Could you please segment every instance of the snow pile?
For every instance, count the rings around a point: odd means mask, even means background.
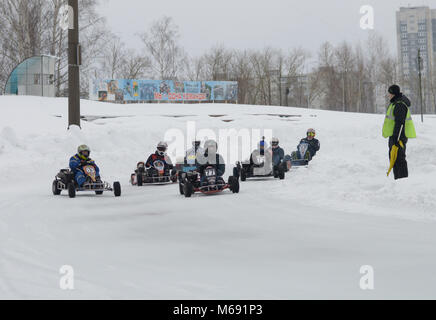
[[[0,297],[13,298],[53,297],[58,298],[244,298],[429,297],[436,280],[430,276],[436,262],[433,246],[436,200],[435,170],[436,166],[436,118],[428,115],[424,124],[415,119],[419,139],[409,142],[408,149],[410,179],[396,182],[386,176],[388,161],[387,141],[381,137],[382,115],[349,114],[305,109],[214,104],[190,105],[177,104],[119,105],[82,101],[82,130],[67,130],[67,100],[29,97],[0,97],[0,257]],[[308,169],[291,170],[285,181],[246,182],[241,185],[241,193],[185,199],[179,195],[177,185],[141,189],[129,186],[128,180],[137,162],[146,158],[170,129],[186,131],[187,121],[194,121],[197,129],[272,129],[287,153],[293,152],[308,127],[316,128],[322,149]],[[67,166],[78,145],[88,143],[105,180],[122,182],[123,196],[117,200],[109,194],[99,198],[83,195],[73,200],[51,196],[51,183],[58,170]],[[379,267],[380,288],[372,297],[359,289],[359,266],[372,263]],[[74,266],[76,275],[76,291],[66,293],[58,288],[59,268],[66,264]],[[409,274],[402,287],[395,282]],[[232,163],[228,163],[227,174],[231,174]]]

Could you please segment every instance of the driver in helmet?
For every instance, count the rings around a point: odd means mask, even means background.
[[[316,154],[320,149],[320,144],[319,140],[314,137],[316,137],[316,133],[315,129],[311,128],[307,130],[307,136],[300,141],[300,144],[307,143],[308,145],[309,160],[311,160]]]
[[[204,180],[204,172],[206,168],[211,166],[215,168],[218,181],[224,182],[222,177],[225,172],[225,163],[224,159],[221,155],[217,153],[218,149],[218,145],[216,141],[212,140],[205,141],[203,152],[198,154],[197,160],[199,165],[199,171],[203,182]]]
[[[154,168],[154,163],[157,161],[161,161],[164,163],[165,167],[165,171],[170,170],[174,170],[174,167],[171,161],[171,160],[166,153],[168,149],[168,145],[167,143],[162,141],[157,145],[157,149],[155,153],[149,156],[147,162],[146,160],[145,166],[147,170]]]
[[[261,163],[258,163],[258,159],[259,157],[263,157],[266,155],[267,143],[265,142],[265,138],[263,137],[261,141],[258,144],[257,149],[252,152],[250,158],[250,167],[257,166],[261,165]]]
[[[274,167],[278,167],[284,161],[285,155],[284,149],[281,148],[279,139],[274,137],[271,142],[271,146],[268,150],[272,155],[272,159],[273,165]]]
[[[197,156],[200,154],[204,154],[204,150],[201,146],[201,141],[197,140],[192,142],[192,148],[187,151],[186,153],[185,160],[185,164],[188,165],[193,166],[197,165]]]
[[[95,167],[97,181],[101,181],[100,178],[100,171],[98,167],[95,163],[90,157],[91,149],[86,145],[82,145],[78,147],[77,154],[70,158],[69,166],[75,177],[75,179],[79,187],[83,187],[85,183],[89,183],[89,177],[86,176],[82,168],[87,165],[91,165]]]

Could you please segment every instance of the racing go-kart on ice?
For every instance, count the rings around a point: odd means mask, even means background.
[[[307,143],[300,143],[297,151],[293,152],[291,156],[290,155],[292,166],[295,167],[306,167],[308,166],[311,159],[310,158],[310,153],[308,152],[309,144]]]
[[[179,188],[180,194],[186,196],[184,197],[189,198],[195,193],[201,193],[207,195],[215,194],[220,193],[227,189],[234,193],[239,193],[240,186],[239,181],[236,177],[230,176],[227,184],[222,177],[217,177],[216,169],[212,166],[208,166],[208,167],[204,169],[203,176],[196,170],[191,171],[187,172],[180,172],[179,181]]]
[[[171,170],[166,167],[163,161],[159,160],[155,160],[151,168],[146,168],[146,167],[144,162],[139,162],[136,169],[134,174],[131,175],[131,184],[136,185],[140,187],[146,185],[162,185],[176,183],[178,179],[176,170]]]
[[[116,198],[117,197],[121,196],[121,186],[119,182],[114,182],[112,187],[109,183],[103,181],[98,177],[96,175],[96,168],[92,165],[84,165],[81,169],[87,178],[87,182],[80,188],[77,182],[76,182],[74,173],[69,169],[62,169],[56,176],[53,182],[52,186],[52,190],[54,195],[60,195],[63,190],[67,190],[70,198],[75,198],[77,192],[95,192],[96,195],[101,195],[105,192],[113,192]]]
[[[243,182],[250,178],[258,178],[273,177],[284,181],[286,172],[290,170],[290,162],[284,158],[284,150],[279,145],[279,138],[273,138],[271,144],[272,144],[271,148],[267,148],[264,136],[258,145],[257,149],[253,151],[250,157],[250,160],[243,163],[237,161],[233,175],[239,180],[239,176]]]
[[[287,169],[286,170],[287,163],[283,162],[278,165],[273,167],[269,161],[265,161],[265,156],[257,156],[254,164],[246,164],[239,162],[236,163],[236,167],[234,169],[234,177],[239,178],[244,182],[250,178],[264,178],[273,177],[284,181]]]
[[[308,167],[313,158],[317,153],[320,149],[320,144],[319,140],[315,138],[316,136],[316,130],[312,128],[307,130],[307,136],[301,140],[297,148],[297,151],[293,152],[290,156],[285,157],[291,161],[293,167]]]

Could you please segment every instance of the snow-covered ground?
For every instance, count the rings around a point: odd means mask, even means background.
[[[303,109],[212,104],[208,105],[116,105],[82,101],[82,114],[94,121],[82,121],[82,131],[67,129],[67,100],[29,97],[0,97],[0,298],[38,298],[77,299],[82,298],[191,299],[408,298],[436,298],[436,116],[426,116],[424,125],[415,119],[419,139],[409,142],[408,149],[410,179],[397,182],[385,176],[388,164],[387,141],[381,137],[382,115],[349,114]],[[128,185],[129,177],[138,161],[145,158],[170,129],[186,130],[187,121],[194,121],[198,129],[268,129],[281,139],[281,144],[289,154],[309,127],[317,128],[322,150],[308,169],[292,170],[284,181],[253,181],[242,183],[240,195],[225,193],[210,197],[196,196],[188,200],[179,195],[177,185],[138,188]],[[74,200],[65,195],[56,198],[51,192],[51,183],[58,170],[67,166],[78,145],[89,144],[105,180],[122,182],[123,194],[120,199],[107,194],[102,197],[80,195]],[[60,267],[67,264],[74,268],[75,291],[60,290]],[[363,291],[360,287],[360,268],[365,265],[373,266],[375,290]],[[232,163],[228,163],[227,174],[231,173]]]

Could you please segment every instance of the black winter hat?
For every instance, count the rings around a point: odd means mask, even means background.
[[[400,95],[401,91],[400,87],[397,85],[394,85],[390,86],[388,91],[391,95],[392,94],[396,96]]]

